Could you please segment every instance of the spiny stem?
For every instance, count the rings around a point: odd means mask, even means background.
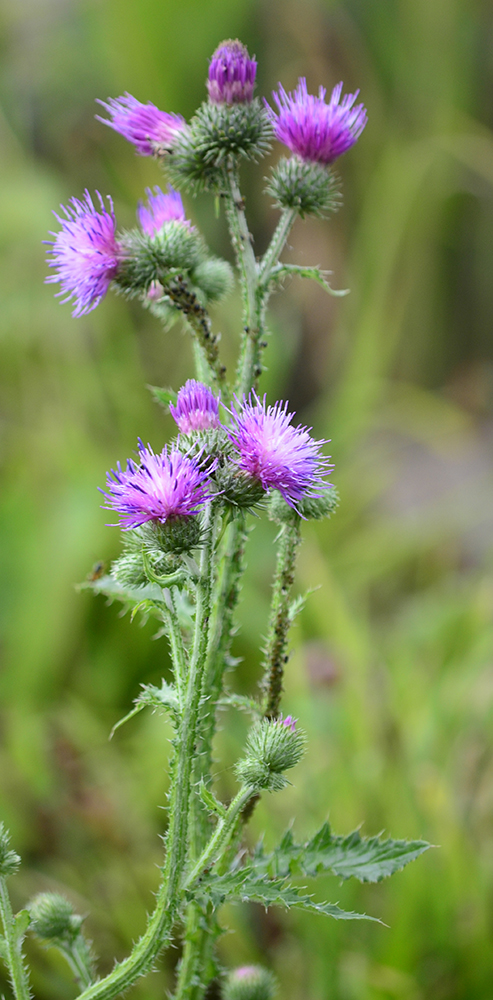
[[[202,677],[207,646],[210,605],[212,555],[211,548],[210,505],[204,515],[204,541],[200,564],[200,577],[197,588],[193,649],[188,673],[183,714],[177,739],[177,751],[174,763],[169,805],[169,826],[166,841],[167,850],[162,882],[157,894],[157,903],[144,934],[138,942],[130,956],[117,965],[106,977],[85,989],[81,995],[81,1000],[110,1000],[130,987],[139,977],[149,970],[156,957],[169,940],[182,900],[181,886],[187,856],[189,811],[192,781],[192,766],[202,684]]]
[[[294,579],[294,574],[297,551],[301,540],[300,529],[300,518],[293,513],[293,521],[288,524],[283,524],[279,533],[279,538],[276,569],[274,578],[270,617],[264,660],[264,687],[266,694],[265,718],[276,719],[279,714],[284,669],[286,658],[288,631],[291,624],[289,614],[291,589]]]
[[[226,370],[219,357],[218,344],[218,336],[214,334],[208,312],[200,303],[195,293],[191,291],[181,276],[177,276],[162,278],[166,294],[172,302],[175,308],[182,312],[199,347],[206,366],[201,366],[203,379],[209,384],[218,388],[222,387],[225,383]]]
[[[234,830],[237,817],[254,792],[251,787],[242,787],[230,804],[225,817],[218,820],[216,829],[208,844],[185,880],[183,887],[185,891],[189,890],[204,871],[214,863],[226,846]]]
[[[90,986],[95,981],[94,971],[92,965],[90,950],[87,942],[80,933],[71,944],[57,946],[66,959],[72,970],[81,989]]]
[[[28,977],[22,954],[22,936],[18,937],[15,928],[15,921],[6,884],[5,878],[0,876],[0,911],[3,925],[8,966],[13,990],[16,1000],[29,1000],[31,995]]]
[[[230,526],[223,544],[223,552],[212,602],[209,642],[204,672],[203,691],[208,694],[210,710],[205,712],[198,729],[198,751],[194,773],[196,784],[202,778],[207,782],[210,778],[212,742],[216,726],[216,706],[222,690],[225,660],[232,638],[233,618],[240,592],[239,580],[242,572],[247,531],[244,512],[240,512]],[[205,915],[197,904],[191,903],[187,909],[183,950],[175,996],[175,1000],[200,1000],[207,986],[206,969],[210,964],[215,942],[214,927],[216,918],[214,913]],[[195,822],[195,845],[200,851],[205,847],[206,841],[204,834],[211,824]],[[203,809],[203,805],[195,795],[195,810]]]
[[[259,276],[261,284],[267,284],[272,269],[277,263],[281,253],[285,245],[287,237],[295,220],[298,213],[297,209],[293,208],[289,208],[284,210],[272,237],[269,245],[259,265]]]

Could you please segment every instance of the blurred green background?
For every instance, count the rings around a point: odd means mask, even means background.
[[[119,551],[119,532],[107,526],[96,490],[110,466],[132,454],[138,434],[158,449],[172,433],[172,421],[152,403],[146,384],[179,386],[191,372],[191,346],[178,327],[164,334],[153,317],[111,295],[94,313],[75,321],[43,282],[46,270],[41,242],[53,225],[52,209],[87,188],[113,194],[119,223],[129,225],[145,185],[160,183],[159,167],[95,120],[95,98],[124,93],[189,116],[203,98],[208,58],[222,38],[239,36],[259,58],[259,93],[269,94],[280,79],[288,90],[305,74],[311,90],[344,80],[346,91],[360,87],[370,121],[357,146],[340,161],[346,205],[331,221],[296,224],[285,259],[332,269],[334,287],[352,288],[346,300],[329,299],[315,285],[295,282],[272,302],[271,335],[263,386],[270,399],[287,397],[302,419],[331,441],[342,505],[330,524],[305,525],[298,588],[316,587],[294,631],[284,705],[309,731],[309,751],[288,791],[262,801],[248,836],[273,843],[293,817],[300,838],[328,816],[341,834],[363,822],[363,832],[425,838],[441,846],[389,881],[369,888],[328,879],[314,891],[379,916],[389,926],[349,924],[251,907],[229,908],[223,921],[238,932],[219,942],[225,963],[263,962],[278,973],[283,1000],[486,1000],[493,995],[492,918],[493,886],[493,517],[491,504],[493,420],[492,271],[493,219],[493,12],[488,0],[89,0],[2,0],[0,94],[1,398],[0,402],[1,536],[0,812],[25,863],[11,887],[16,907],[44,888],[65,891],[84,914],[106,971],[140,933],[158,881],[170,731],[159,716],[141,714],[108,743],[108,733],[144,682],[155,681],[170,664],[164,642],[91,595],[74,591],[97,559],[111,560]],[[233,682],[240,691],[256,690],[260,642],[265,630],[274,553],[272,525],[257,521],[251,538],[236,654],[243,658]],[[39,1000],[73,997],[76,990],[62,963],[30,942],[34,989]],[[262,192],[266,163],[243,172],[256,250],[263,252],[277,217]],[[218,788],[227,797],[246,722],[233,713],[225,715],[217,742]],[[210,198],[186,206],[216,252],[229,256],[224,219],[216,219]],[[236,296],[215,311],[229,364],[234,357],[240,310]],[[131,995],[153,1000],[172,987],[175,950]]]

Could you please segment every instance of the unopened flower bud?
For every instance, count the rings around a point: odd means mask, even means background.
[[[227,461],[219,464],[215,472],[214,477],[223,499],[234,506],[242,508],[251,508],[265,498],[265,491],[261,483],[255,478],[237,467],[235,463]]]
[[[230,972],[222,988],[222,1000],[272,1000],[277,990],[276,980],[272,973],[260,966],[242,966]]]
[[[191,274],[191,280],[198,290],[203,293],[207,302],[214,302],[220,300],[231,291],[233,284],[233,275],[232,270],[227,261],[214,257],[205,260],[198,264],[193,270]]]
[[[46,892],[36,896],[29,905],[29,910],[31,917],[31,927],[39,937],[46,939],[75,938],[79,932],[82,922],[82,918],[74,913],[72,905],[65,897],[58,893]]]
[[[339,178],[322,163],[304,160],[294,155],[291,159],[282,158],[273,169],[266,191],[275,199],[276,206],[281,209],[297,209],[301,217],[306,215],[323,216],[338,210],[342,203]]]
[[[291,523],[298,513],[304,520],[320,520],[333,514],[339,504],[339,495],[334,486],[317,496],[306,496],[298,503],[296,512],[289,506],[278,491],[273,491],[268,501],[268,515],[271,520],[279,524]]]
[[[18,854],[10,848],[10,836],[3,823],[0,823],[0,876],[5,878],[16,872],[20,864],[21,860]]]
[[[306,740],[304,732],[296,729],[296,720],[290,716],[273,721],[264,719],[253,726],[247,737],[246,756],[236,766],[237,775],[245,784],[257,789],[266,789],[272,791],[280,790],[288,783],[283,772],[295,766],[303,756]]]
[[[124,233],[121,239],[122,260],[114,279],[116,284],[127,293],[134,294],[142,291],[147,292],[155,282],[162,282],[169,271],[189,271],[200,264],[207,256],[206,248],[200,235],[195,228],[177,220],[167,222],[151,236],[149,232],[134,230]]]
[[[255,60],[250,58],[247,48],[237,39],[223,41],[214,52],[210,64],[207,84],[209,99],[212,103],[227,104],[248,103],[252,101],[256,74],[257,64]]]

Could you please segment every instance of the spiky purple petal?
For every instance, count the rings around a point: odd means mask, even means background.
[[[250,58],[247,48],[237,39],[223,41],[214,52],[210,64],[207,84],[210,102],[215,103],[223,103],[230,104],[251,102],[253,98],[257,65],[256,61]]]
[[[180,115],[162,111],[149,101],[145,104],[140,102],[127,92],[123,96],[116,98],[109,98],[107,102],[98,99],[98,103],[112,116],[109,120],[98,116],[96,118],[122,135],[130,142],[134,144],[138,153],[143,156],[152,156],[157,152],[161,152],[172,148],[176,136],[187,127],[184,118]]]
[[[121,258],[121,249],[115,237],[116,223],[112,200],[108,197],[110,212],[106,209],[101,195],[96,191],[102,211],[97,211],[87,190],[82,201],[73,197],[67,207],[61,206],[65,218],[54,213],[62,228],[60,232],[51,234],[56,238],[52,241],[45,241],[52,249],[48,251],[48,265],[58,271],[44,279],[48,283],[60,283],[60,291],[56,294],[66,296],[61,302],[75,300],[75,306],[72,315],[78,317],[94,309],[105,295],[112,280],[116,275]]]
[[[215,396],[210,388],[193,379],[189,379],[178,393],[176,406],[170,403],[170,412],[178,426],[180,431],[184,434],[219,427],[220,423],[218,412],[219,406],[219,399]]]
[[[330,486],[323,477],[332,469],[327,457],[320,454],[320,447],[327,442],[314,440],[309,433],[309,429],[303,426],[293,427],[291,423],[294,414],[287,412],[287,403],[280,401],[271,406],[266,406],[266,396],[261,401],[254,392],[238,408],[231,406],[233,425],[228,434],[237,451],[236,463],[240,469],[261,483],[263,489],[277,489],[289,505],[295,508],[302,498],[318,495]]]
[[[340,103],[343,83],[339,83],[333,90],[329,102],[325,102],[326,89],[320,86],[318,97],[308,94],[305,77],[300,79],[295,92],[287,93],[280,83],[278,93],[272,93],[279,110],[278,115],[265,103],[277,138],[302,159],[329,164],[353,146],[362,132],[367,122],[367,113],[362,103],[354,106],[359,91],[345,95]]]
[[[117,511],[120,516],[120,524],[125,529],[131,529],[150,521],[165,522],[196,515],[210,497],[208,486],[208,474],[200,464],[191,457],[173,449],[169,453],[166,446],[160,454],[155,455],[150,446],[145,447],[139,438],[139,466],[132,460],[128,460],[126,470],[122,470],[120,463],[107,475],[107,491],[101,490],[107,501],[103,508]]]
[[[138,201],[137,216],[142,229],[151,237],[162,228],[165,223],[172,221],[178,221],[190,226],[190,224],[186,217],[182,199],[180,193],[169,186],[167,193],[163,193],[159,187],[155,185],[154,194],[151,188],[146,188],[148,204]]]

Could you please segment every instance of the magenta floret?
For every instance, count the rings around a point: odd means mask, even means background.
[[[220,422],[218,413],[219,405],[219,400],[208,386],[193,379],[189,379],[178,393],[176,406],[170,403],[170,412],[181,433],[188,434],[194,431],[200,431],[220,427]]]
[[[280,401],[271,406],[266,406],[266,396],[261,400],[253,391],[240,407],[231,406],[233,425],[228,434],[237,451],[236,463],[240,469],[259,482],[265,490],[277,489],[293,509],[304,497],[317,496],[332,485],[323,478],[332,468],[327,457],[320,453],[321,446],[327,442],[311,438],[308,428],[301,426],[293,427],[291,423],[294,414],[287,412],[287,403]]]
[[[140,466],[132,460],[127,460],[127,468],[123,471],[119,462],[107,477],[107,491],[101,490],[107,501],[102,507],[117,512],[120,516],[120,526],[125,529],[135,528],[149,521],[166,522],[197,515],[203,506],[210,498],[207,473],[199,462],[173,448],[169,453],[166,446],[160,454],[155,455],[150,446],[145,447],[139,438],[139,450]]]
[[[106,209],[101,195],[96,191],[102,211],[96,210],[87,189],[83,201],[73,197],[67,207],[61,206],[65,218],[54,213],[62,228],[60,232],[51,234],[56,238],[52,241],[45,241],[52,249],[48,251],[48,264],[59,272],[46,277],[46,283],[60,283],[60,291],[56,294],[66,296],[61,302],[76,301],[72,316],[78,317],[94,309],[105,295],[112,280],[116,276],[122,253],[115,236],[116,224],[112,200],[108,197],[110,212]]]
[[[210,102],[224,104],[248,103],[252,101],[255,84],[257,62],[250,58],[247,48],[238,40],[228,40],[221,43],[213,54],[210,65],[207,84]]]
[[[181,196],[179,192],[168,186],[168,193],[163,193],[159,187],[155,185],[154,194],[151,188],[145,189],[148,202],[146,206],[142,201],[138,201],[137,216],[142,229],[151,237],[162,228],[165,223],[172,221],[178,221],[190,226],[186,216]]]
[[[342,82],[333,89],[329,102],[325,102],[326,88],[320,87],[318,97],[308,94],[305,78],[301,78],[295,91],[288,94],[280,84],[279,92],[272,94],[279,110],[278,115],[266,104],[277,139],[303,159],[329,164],[353,146],[362,132],[367,122],[367,113],[362,103],[354,106],[359,91],[344,96],[341,102]]]
[[[176,136],[187,127],[184,118],[180,115],[161,111],[152,102],[142,103],[126,92],[123,96],[116,98],[109,98],[107,102],[98,99],[98,103],[102,105],[111,116],[109,120],[96,115],[96,118],[122,135],[130,142],[134,144],[138,153],[143,156],[152,156],[157,152],[161,152],[172,148]]]

